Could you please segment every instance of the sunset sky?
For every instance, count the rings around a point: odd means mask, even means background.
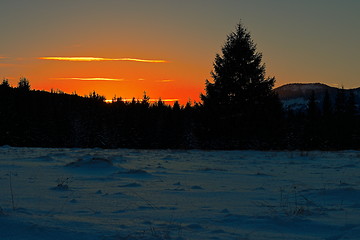
[[[250,32],[267,66],[267,75],[277,77],[276,86],[294,82],[321,82],[333,86],[343,86],[347,88],[360,87],[360,0],[352,0],[218,0],[51,0],[0,0],[0,78],[7,78],[14,87],[21,76],[28,78],[32,88],[42,90],[59,89],[68,93],[75,92],[82,96],[94,90],[109,99],[115,96],[126,98],[141,98],[145,90],[151,98],[178,99],[183,104],[190,100],[199,102],[199,94],[204,91],[204,81],[209,78],[215,54],[220,52],[228,34],[235,29],[240,20]]]

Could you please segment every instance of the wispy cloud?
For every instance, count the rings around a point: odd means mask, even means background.
[[[118,58],[120,59],[115,59],[113,60],[120,61],[129,61],[138,62],[153,63],[166,63],[169,61],[163,60],[154,60],[156,59],[148,60],[144,59],[128,58]]]
[[[0,63],[0,67],[12,67],[17,65],[14,64],[4,63]]]
[[[10,67],[19,66],[21,64],[19,60],[15,58],[4,56],[0,56],[0,67]]]
[[[99,77],[85,78],[73,77],[71,78],[52,78],[50,79],[59,80],[69,80],[86,81],[116,81],[121,82],[119,81],[124,81],[124,79],[118,78],[107,78]]]
[[[67,61],[83,62],[102,61],[128,61],[135,62],[154,63],[165,63],[169,62],[165,60],[147,59],[129,58],[112,58],[92,57],[41,57],[37,59],[48,60]]]
[[[157,82],[167,83],[172,82],[176,81],[175,80],[169,79],[166,79],[162,80],[157,80]]]
[[[179,101],[179,99],[160,99],[164,102],[172,102]],[[159,100],[155,100],[154,98],[154,102],[157,101]]]
[[[161,99],[162,102],[175,102],[180,100],[175,98],[171,99],[170,98],[168,99]],[[133,99],[131,98],[124,98],[121,100],[125,102],[129,102],[133,101]],[[149,99],[149,103],[150,102],[154,103],[159,101],[159,99]],[[113,100],[109,100],[111,99],[107,100],[104,100],[109,103],[113,102]],[[140,101],[142,101],[142,99],[135,99],[135,100]]]

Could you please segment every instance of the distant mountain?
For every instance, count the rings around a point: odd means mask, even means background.
[[[332,105],[334,105],[336,101],[336,97],[340,89],[341,88],[331,87],[325,84],[319,83],[309,83],[305,84],[299,83],[293,83],[291,84],[287,84],[274,89],[278,93],[279,97],[282,102],[285,109],[291,109],[295,111],[306,111],[308,101],[312,92],[314,92],[316,100],[321,110],[324,97],[326,92],[328,92]],[[345,93],[345,96],[349,96],[349,93],[352,92],[354,93],[356,105],[359,106],[360,104],[360,88],[356,88],[352,89],[344,89]]]

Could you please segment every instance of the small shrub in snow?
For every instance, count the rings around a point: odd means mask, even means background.
[[[69,189],[69,185],[72,181],[72,179],[68,177],[66,178],[58,178],[57,181],[57,186],[53,189],[60,190],[67,190]]]
[[[2,208],[0,206],[0,216],[6,216],[6,214]]]
[[[297,187],[293,185],[293,191],[291,192],[285,192],[285,190],[281,188],[280,190],[281,194],[280,199],[280,207],[284,213],[288,216],[295,216],[310,215],[310,211],[308,210],[307,205],[309,202],[309,200],[303,196],[298,194]]]
[[[258,206],[262,207],[266,207],[272,215],[277,215],[291,217],[303,216],[307,216],[312,214],[309,207],[311,205],[315,205],[311,201],[304,196],[298,193],[297,187],[293,186],[291,190],[285,190],[284,188],[280,188],[280,200],[279,198],[280,204],[276,205],[271,204],[265,201],[261,202],[258,202]]]

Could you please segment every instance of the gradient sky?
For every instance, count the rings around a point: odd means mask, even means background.
[[[136,97],[141,98],[145,90],[151,98],[179,99],[182,104],[189,100],[198,101],[200,93],[204,91],[204,79],[209,79],[215,54],[220,52],[228,34],[233,31],[240,20],[248,28],[259,51],[263,53],[263,60],[267,67],[267,75],[277,77],[276,86],[294,82],[320,82],[335,86],[343,86],[347,88],[360,87],[359,67],[360,59],[360,0],[352,0],[192,0],[41,0],[0,0],[0,78],[8,78],[14,87],[21,76],[27,77],[30,81],[32,88],[41,90],[59,89],[69,93],[75,92],[82,96],[94,90],[110,99],[115,96],[126,98]],[[100,58],[95,61],[70,61],[46,59],[46,57],[87,57]],[[137,60],[163,60],[158,62],[142,61]]]

